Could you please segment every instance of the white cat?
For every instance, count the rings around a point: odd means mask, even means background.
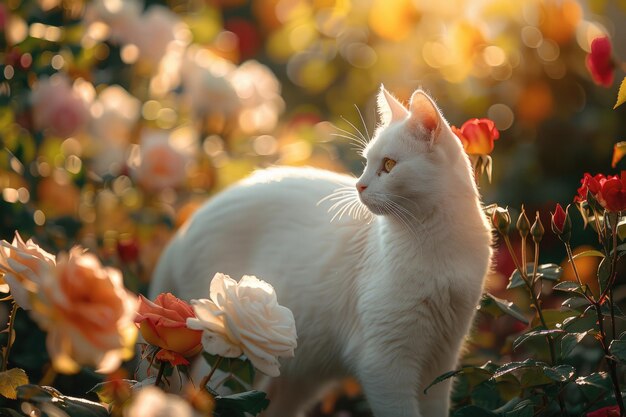
[[[472,322],[491,257],[491,229],[481,207],[470,164],[461,145],[431,99],[420,89],[412,95],[408,110],[382,87],[377,100],[383,122],[363,152],[368,164],[358,181],[351,177],[315,169],[277,168],[258,172],[206,203],[180,230],[163,255],[153,280],[150,297],[169,290],[184,299],[208,298],[210,278],[219,271],[238,279],[245,274],[254,274],[275,286],[279,302],[294,311],[299,342],[294,359],[282,361],[281,375],[264,387],[272,402],[264,416],[293,417],[306,408],[327,383],[350,374],[359,379],[375,417],[447,417],[451,382],[440,383],[423,395],[423,389],[437,376],[455,368],[462,341]]]

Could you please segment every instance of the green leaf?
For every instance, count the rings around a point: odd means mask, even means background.
[[[525,400],[520,402],[510,411],[506,412],[503,416],[508,417],[532,417],[534,414],[534,406],[531,400]]]
[[[520,369],[532,367],[543,367],[547,364],[531,359],[527,359],[522,362],[514,362],[508,363],[504,365],[497,369],[495,373],[493,374],[492,378],[495,379]]]
[[[583,288],[576,282],[570,281],[563,281],[558,283],[552,288],[555,290],[567,292],[573,292],[578,293],[582,295],[584,292]]]
[[[100,401],[106,403],[110,403],[115,400],[109,396],[114,391],[115,387],[121,384],[126,384],[130,390],[138,381],[125,379],[121,379],[114,381],[107,381],[97,384],[86,393],[95,393]]]
[[[611,381],[606,372],[597,372],[584,377],[579,377],[574,381],[584,396],[590,401],[596,401],[598,397],[604,393],[611,392],[612,388]]]
[[[456,411],[453,415],[453,417],[498,417],[498,414],[493,413],[493,412],[477,406],[473,405],[469,405],[464,407],[463,407]]]
[[[101,404],[80,398],[71,397],[65,396],[55,389],[51,387],[44,387],[31,384],[27,385],[23,385],[17,388],[17,399],[21,401],[27,401],[33,403],[39,408],[46,407],[56,407],[72,417],[110,417],[109,413],[107,408]]]
[[[0,373],[0,395],[10,399],[17,399],[17,387],[24,385],[29,383],[28,377],[25,371],[19,368],[14,368]]]
[[[626,340],[613,340],[610,345],[609,348],[610,353],[621,363],[626,363]]]
[[[568,356],[571,352],[583,339],[589,332],[573,333],[568,333],[563,336],[561,340],[561,357],[564,358]]]
[[[537,272],[537,277],[546,279],[554,281],[558,280],[562,274],[562,268],[558,265],[552,263],[546,264],[538,265]],[[509,283],[506,288],[509,289],[524,286],[525,284],[521,275],[517,268],[512,274],[509,279]],[[526,268],[526,273],[528,277],[532,276],[534,268],[534,263],[527,263]]]
[[[484,312],[496,318],[506,314],[526,324],[530,323],[524,315],[522,311],[515,305],[511,301],[500,299],[488,293],[484,293],[481,299],[479,310]]]
[[[607,285],[609,280],[610,276],[611,263],[609,259],[605,258],[599,263],[597,274],[600,292],[603,292]]]
[[[460,375],[465,375],[470,377],[470,384],[475,386],[489,379],[493,375],[493,371],[499,367],[489,362],[488,362],[479,367],[477,366],[465,366],[457,370],[447,372],[437,377],[424,389],[424,395],[433,386],[450,378]]]
[[[536,338],[544,338],[550,335],[558,335],[566,332],[560,329],[552,329],[550,330],[543,330],[531,331],[521,335],[513,342],[513,350],[515,350],[524,343],[531,339]]]
[[[215,398],[216,402],[216,414],[220,415],[225,411],[229,410],[234,411],[237,413],[249,413],[255,416],[268,407],[269,403],[269,400],[264,392],[254,390],[227,396],[219,396]]]
[[[586,257],[600,257],[604,258],[605,256],[603,253],[597,250],[587,250],[573,255],[573,259],[576,259]]]
[[[615,109],[625,102],[626,102],[626,76],[622,81],[619,88],[618,93],[617,100],[615,105],[613,109]]]
[[[567,299],[560,304],[567,309],[580,312],[590,305],[589,301],[585,298],[578,295]]]
[[[544,374],[551,379],[557,382],[565,382],[570,380],[574,377],[576,373],[576,369],[569,365],[560,365],[553,367],[548,367],[544,368]]]

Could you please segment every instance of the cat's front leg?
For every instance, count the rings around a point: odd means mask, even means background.
[[[419,381],[419,373],[418,364],[413,361],[405,361],[393,352],[383,352],[375,348],[365,349],[359,361],[357,374],[369,404],[375,417],[422,417],[418,401],[417,388]]]

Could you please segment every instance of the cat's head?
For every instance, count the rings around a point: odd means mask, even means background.
[[[407,108],[381,86],[378,98],[378,107],[381,118],[381,123],[374,136],[362,153],[368,162],[356,185],[360,200],[375,214],[387,214],[404,210],[414,213],[449,203],[446,196],[454,193],[476,195],[470,166],[461,144],[452,131],[432,99],[423,90],[415,90]]]

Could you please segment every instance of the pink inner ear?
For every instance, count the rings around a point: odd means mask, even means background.
[[[411,111],[411,118],[417,121],[425,128],[432,131],[438,128],[439,124],[439,117],[438,112],[429,98],[424,95],[423,93],[418,91],[414,93],[411,99],[410,109]]]

